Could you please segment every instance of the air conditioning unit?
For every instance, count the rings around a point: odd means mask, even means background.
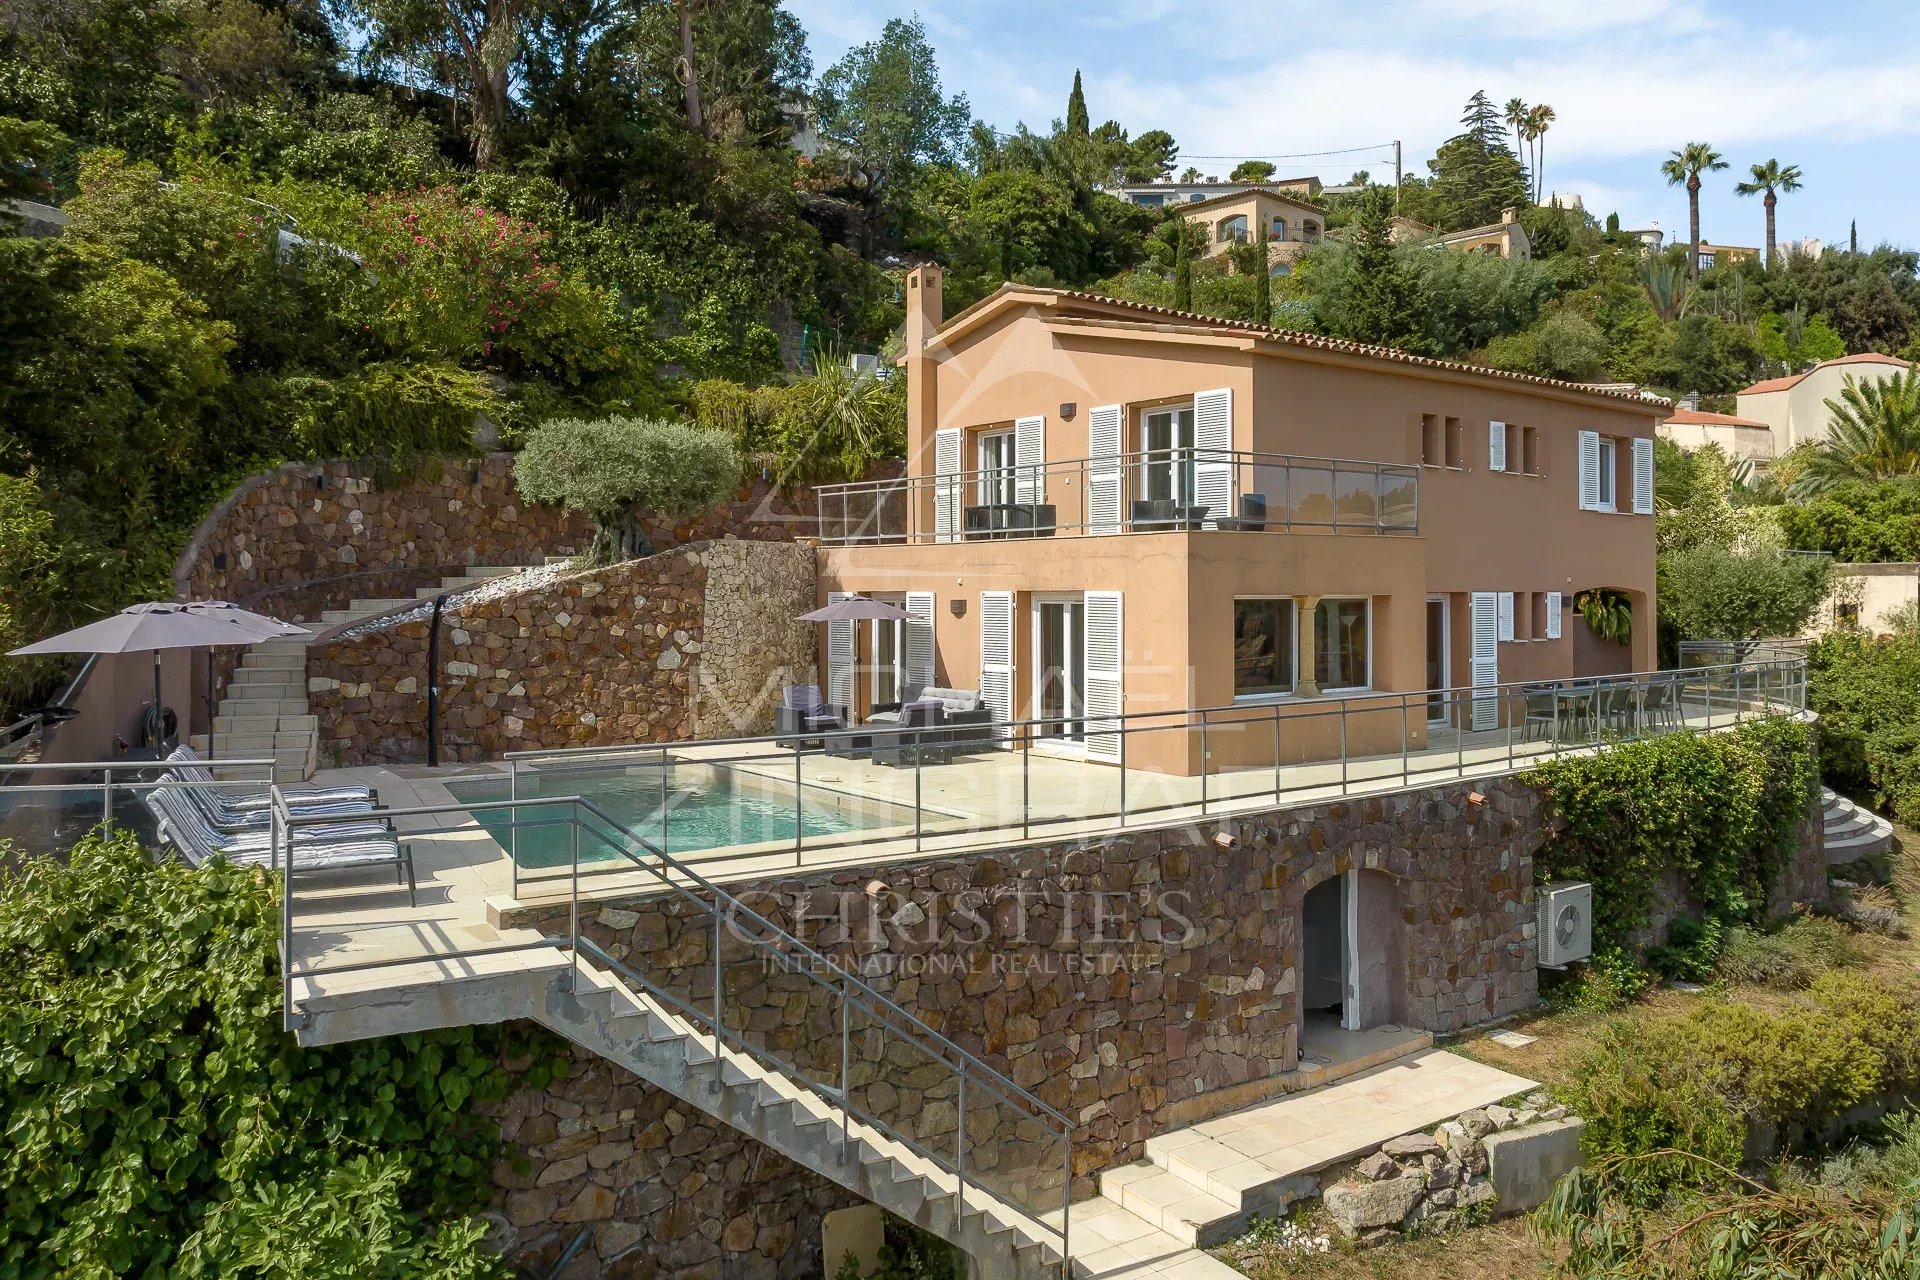
[[[1590,959],[1592,947],[1591,939],[1592,885],[1584,882],[1554,882],[1539,887],[1536,893],[1538,917],[1537,938],[1540,967],[1563,968],[1570,963]]]

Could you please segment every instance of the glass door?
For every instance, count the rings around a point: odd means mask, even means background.
[[[1146,411],[1141,418],[1141,499],[1169,502],[1181,507],[1192,506],[1194,493],[1193,450],[1194,445],[1194,408],[1188,405]]]
[[[1034,605],[1033,634],[1035,680],[1034,704],[1039,736],[1072,743],[1084,743],[1085,686],[1083,629],[1085,608],[1079,597],[1042,598]]]
[[[1446,597],[1430,597],[1426,603],[1426,687],[1430,692],[1427,700],[1429,724],[1446,724],[1450,722],[1448,698],[1443,691],[1449,686],[1449,609]]]
[[[1012,431],[996,431],[979,436],[978,475],[978,501],[982,506],[1011,505],[1017,501],[1015,474],[1015,437]]]
[[[868,624],[872,629],[870,656],[871,682],[871,708],[901,702],[904,677],[905,646],[904,621],[897,620],[874,620]],[[904,597],[875,593],[874,599],[904,607]]]

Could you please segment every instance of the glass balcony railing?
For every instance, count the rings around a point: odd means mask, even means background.
[[[965,541],[989,539],[1205,531],[1405,535],[1418,533],[1418,469],[1405,465],[1179,447],[1175,449],[821,487],[816,490],[822,541],[834,545]]]

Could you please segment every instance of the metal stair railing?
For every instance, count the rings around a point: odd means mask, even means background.
[[[955,1234],[969,1210],[969,1189],[997,1199],[1029,1219],[1040,1244],[1057,1243],[1062,1276],[1068,1274],[1074,1125],[1067,1116],[821,953],[585,799],[574,796],[382,810],[383,817],[445,817],[442,824],[407,827],[402,840],[470,828],[474,809],[532,814],[525,826],[568,826],[567,934],[530,943],[432,952],[418,957],[295,967],[295,891],[290,861],[276,857],[297,827],[339,819],[296,817],[274,785],[272,837],[281,883],[284,1000],[291,1027],[302,1021],[294,1005],[294,979],[520,951],[560,949],[569,953],[569,987],[578,992],[582,956],[680,1014],[712,1043],[714,1077],[709,1092],[722,1092],[727,1050],[748,1057],[813,1092],[841,1115],[841,1162],[856,1151],[855,1122],[927,1161],[953,1180]],[[663,963],[644,966],[615,956],[581,931],[581,863],[607,851],[652,883],[620,894],[659,892],[650,906],[679,926],[687,945],[662,949]],[[780,990],[781,1008],[804,996],[801,1022],[756,1030],[745,1016],[730,1016],[729,996],[761,987]],[[597,901],[611,894],[604,865],[593,870]],[[1044,1219],[1058,1205],[1058,1228]]]

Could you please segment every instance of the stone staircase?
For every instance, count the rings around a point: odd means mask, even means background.
[[[1841,865],[1890,850],[1892,843],[1892,828],[1888,820],[1823,787],[1821,792],[1822,804],[1823,836],[1828,865]]]
[[[308,704],[306,681],[306,650],[310,637],[290,637],[255,645],[244,653],[217,708],[212,735],[192,735],[190,745],[203,756],[216,760],[273,758],[276,782],[293,783],[309,778],[318,764],[318,726]],[[526,571],[533,566],[477,566],[417,591],[414,597],[353,599],[347,608],[323,611],[318,622],[322,629],[411,607],[442,592],[459,592]],[[549,565],[567,557],[549,557]]]

